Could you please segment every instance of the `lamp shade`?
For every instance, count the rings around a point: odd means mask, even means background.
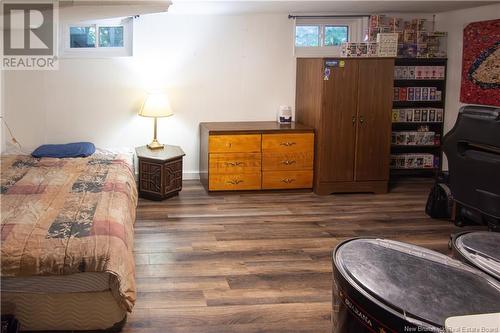
[[[145,100],[139,112],[139,116],[150,117],[167,117],[173,115],[173,111],[172,110],[166,94],[162,93],[154,93],[148,95]]]

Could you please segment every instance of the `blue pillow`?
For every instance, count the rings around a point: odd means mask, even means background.
[[[66,158],[73,157],[86,157],[91,155],[96,151],[94,144],[89,142],[77,142],[79,143],[57,144],[52,144],[42,145],[33,151],[31,155],[38,158],[41,157]]]

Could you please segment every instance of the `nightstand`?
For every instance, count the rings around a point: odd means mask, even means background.
[[[177,195],[182,188],[182,169],[183,157],[185,154],[181,148],[177,146],[165,145],[164,149],[151,150],[146,146],[136,147],[136,153],[138,158],[139,172],[139,196],[143,198],[155,200],[162,200]]]

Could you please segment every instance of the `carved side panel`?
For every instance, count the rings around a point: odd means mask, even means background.
[[[143,161],[140,161],[140,190],[142,191],[155,192],[161,195],[161,181],[162,165]]]
[[[180,191],[182,188],[182,159],[178,160],[172,161],[165,164],[164,168],[165,186],[164,191],[164,195],[176,191]]]

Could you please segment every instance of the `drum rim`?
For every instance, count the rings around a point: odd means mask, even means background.
[[[452,244],[453,254],[459,255],[459,259],[463,259],[466,263],[483,272],[495,279],[500,280],[500,271],[496,270],[491,267],[487,265],[482,265],[472,256],[484,256],[484,254],[478,253],[471,253],[468,247],[462,243],[458,243],[460,238],[466,235],[476,233],[490,233],[490,231],[476,231],[470,230],[468,231],[463,231],[452,235]],[[492,257],[487,257],[494,261],[498,261]]]

